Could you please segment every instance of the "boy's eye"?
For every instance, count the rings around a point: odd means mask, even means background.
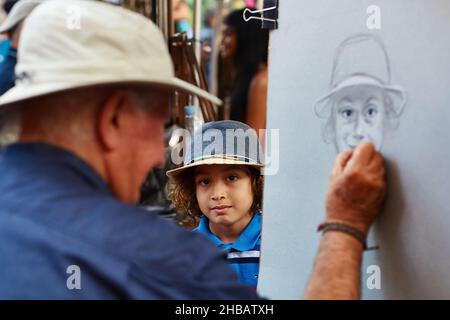
[[[204,186],[209,184],[210,180],[205,178],[204,179],[200,179],[198,182],[198,184]]]
[[[238,180],[238,177],[234,175],[230,175],[229,177],[228,175],[228,180],[233,182],[234,181]]]

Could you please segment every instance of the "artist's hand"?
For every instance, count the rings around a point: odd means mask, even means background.
[[[375,149],[371,143],[361,143],[354,151],[350,151],[339,154],[335,162],[328,188],[326,202],[326,209],[327,221],[334,220],[338,220],[343,222],[358,229],[367,235],[369,228],[379,213],[384,200],[386,191],[385,172],[382,156]]]

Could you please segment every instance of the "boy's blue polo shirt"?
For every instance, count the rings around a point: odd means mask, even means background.
[[[259,272],[260,247],[261,243],[261,213],[257,211],[250,222],[235,242],[225,244],[215,235],[209,230],[209,221],[207,217],[203,216],[200,221],[199,226],[195,229],[193,231],[204,234],[214,242],[216,246],[228,252],[228,261],[233,270],[235,271],[241,281],[247,285],[256,286]]]
[[[68,151],[44,143],[22,143],[9,146],[0,153],[0,299],[211,299],[258,299],[256,292],[239,282],[236,276],[227,264],[225,255],[203,237],[183,229],[159,217],[157,211],[151,212],[117,200],[109,187],[87,163]],[[80,288],[70,286],[77,283],[79,278]]]

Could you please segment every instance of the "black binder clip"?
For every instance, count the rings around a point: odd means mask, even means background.
[[[278,28],[278,0],[264,0],[264,8],[259,10],[252,10],[248,8],[244,10],[243,14],[243,18],[246,22],[253,19],[262,21],[262,28],[265,29],[274,30]]]

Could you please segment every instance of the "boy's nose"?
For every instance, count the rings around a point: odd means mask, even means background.
[[[214,184],[212,192],[212,200],[216,200],[215,201],[226,198],[226,188],[223,183],[219,182]]]

